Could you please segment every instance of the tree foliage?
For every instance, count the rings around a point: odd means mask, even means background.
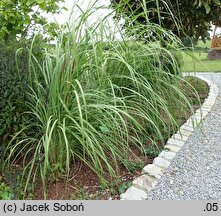
[[[221,13],[221,4],[220,0],[111,0],[111,5],[115,10],[118,18],[122,18],[125,20],[125,24],[122,26],[128,31],[133,27],[142,24],[144,29],[142,34],[143,38],[147,37],[149,33],[145,32],[145,27],[148,22],[151,22],[161,26],[166,29],[171,31],[179,37],[183,38],[188,36],[197,40],[200,36],[203,40],[208,37],[208,31],[211,26],[211,22],[217,25],[221,25],[220,17]]]
[[[0,0],[0,39],[6,41],[10,39],[16,39],[16,37],[23,38],[31,35],[37,30],[39,26],[44,26],[44,31],[49,33],[53,35],[53,31],[56,26],[55,22],[48,25],[44,25],[47,23],[47,19],[42,14],[52,14],[59,13],[65,7],[60,7],[59,3],[65,0]]]

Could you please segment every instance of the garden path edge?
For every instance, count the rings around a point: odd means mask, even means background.
[[[164,147],[164,150],[154,159],[152,164],[149,164],[142,169],[141,175],[132,181],[132,186],[128,188],[126,192],[120,195],[121,200],[145,200],[147,197],[147,193],[154,188],[165,171],[170,165],[175,157],[187,140],[197,126],[199,126],[202,121],[208,114],[211,110],[214,105],[217,98],[219,92],[218,88],[214,83],[199,75],[194,75],[208,84],[209,88],[209,92],[208,96],[205,100],[201,107],[191,116],[189,118],[171,138],[169,139]]]

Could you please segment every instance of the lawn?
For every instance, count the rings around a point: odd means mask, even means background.
[[[181,69],[184,72],[220,72],[221,70],[221,60],[209,60],[207,56],[211,41],[207,41],[205,45],[202,41],[200,41],[195,48],[195,50],[194,52],[190,51],[187,53],[188,52],[183,52],[183,61],[184,61],[183,65]]]

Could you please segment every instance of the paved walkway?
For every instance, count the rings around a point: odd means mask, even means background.
[[[169,200],[173,199],[178,200],[217,200],[221,200],[221,93],[221,73],[196,73],[215,83],[219,89],[219,95],[215,104],[211,111],[203,122],[202,127],[195,130],[182,148],[178,153],[165,173],[159,180],[158,184],[148,193],[147,199],[152,200]]]

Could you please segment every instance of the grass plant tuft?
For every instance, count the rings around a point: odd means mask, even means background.
[[[124,162],[125,167],[130,167],[130,161],[128,155],[136,157],[131,149],[135,147],[145,154],[147,147],[143,139],[149,140],[154,145],[158,142],[164,142],[178,126],[175,118],[174,109],[178,109],[180,113],[193,108],[180,87],[179,83],[182,78],[178,72],[179,66],[172,53],[155,42],[145,42],[135,41],[122,35],[123,40],[116,40],[112,36],[110,29],[108,30],[107,18],[91,25],[90,16],[94,11],[88,9],[77,19],[61,28],[59,35],[53,48],[45,49],[43,56],[43,61],[36,58],[31,47],[29,53],[29,90],[26,102],[27,110],[24,114],[29,119],[20,131],[14,135],[6,150],[8,157],[7,161],[11,163],[22,160],[24,165],[23,180],[25,179],[25,192],[30,182],[35,182],[39,174],[43,182],[45,198],[47,194],[46,185],[47,180],[55,171],[68,178],[77,167],[76,163],[81,160],[96,173],[102,183],[105,184],[107,175],[114,179],[118,176],[120,162]],[[160,27],[150,23],[148,29],[155,29],[161,34],[177,40],[175,36]],[[173,51],[180,52],[175,47]]]

